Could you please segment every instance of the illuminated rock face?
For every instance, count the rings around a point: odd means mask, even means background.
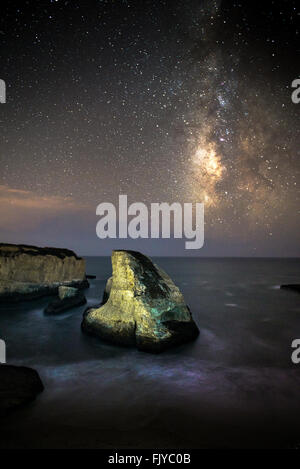
[[[118,344],[135,346],[140,350],[151,352],[160,352],[172,346],[193,340],[198,336],[199,332],[181,293],[166,273],[157,266],[147,257],[137,252],[129,251],[113,251],[112,258],[112,266],[113,274],[106,287],[103,300],[104,304],[98,308],[89,308],[85,311],[82,326],[84,331],[98,336],[102,339]]]
[[[51,294],[56,294],[60,285],[72,286],[83,288],[88,286],[85,276],[85,260],[79,257],[72,251],[66,249],[50,248],[41,248],[33,246],[6,244],[0,244],[0,299],[8,301],[14,301],[30,299]]]
[[[60,300],[63,300],[67,298],[71,298],[77,296],[78,294],[78,289],[73,287],[61,286],[58,289],[58,296]]]

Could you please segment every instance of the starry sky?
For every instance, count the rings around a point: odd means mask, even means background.
[[[300,106],[291,102],[292,81],[300,77],[299,66],[300,44],[299,38],[300,6],[298,1],[268,1],[261,5],[246,1],[171,0],[35,1],[1,1],[0,36],[0,76],[7,84],[7,103],[0,105],[0,241],[68,247],[83,255],[108,255],[113,248],[137,249],[151,255],[250,256],[299,256],[300,198]],[[96,235],[96,206],[102,202],[117,203],[119,194],[128,194],[128,203],[137,202],[205,202],[205,246],[199,251],[185,251],[183,240],[99,240]]]

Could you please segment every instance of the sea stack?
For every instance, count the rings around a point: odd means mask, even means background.
[[[58,298],[54,299],[45,309],[44,312],[47,314],[57,314],[78,306],[80,306],[86,303],[86,299],[83,293],[79,290],[77,288],[64,286],[60,286],[58,289]]]
[[[138,252],[121,250],[117,250],[112,252],[112,277],[108,280],[101,307],[89,308],[85,311],[82,326],[83,330],[104,340],[120,345],[135,346],[140,350],[156,353],[165,350],[172,346],[182,344],[196,339],[199,333],[198,328],[194,321],[181,293],[167,274],[160,268],[152,262],[150,258]]]
[[[62,285],[80,288],[85,288],[89,286],[85,275],[85,260],[77,256],[73,251],[66,249],[30,246],[24,245],[5,244],[0,243],[0,300],[11,302],[27,300],[47,295],[58,294],[58,287]]]

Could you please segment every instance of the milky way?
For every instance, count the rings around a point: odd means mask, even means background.
[[[205,202],[206,238],[214,243],[210,254],[232,254],[237,239],[244,242],[248,249],[238,253],[265,255],[271,245],[273,255],[300,255],[297,237],[299,225],[299,187],[300,181],[299,120],[300,106],[291,102],[291,83],[298,76],[299,50],[299,5],[295,2],[271,2],[260,9],[244,2],[179,0],[168,1],[131,1],[73,2],[57,0],[37,2],[3,2],[0,24],[1,58],[0,78],[7,82],[7,103],[0,106],[1,143],[0,204],[4,241],[11,239],[21,242],[20,226],[26,228],[25,241],[42,239],[54,245],[60,239],[52,225],[60,226],[66,237],[69,229],[73,236],[95,242],[95,207],[102,201],[116,202],[119,194],[127,194],[130,202]],[[88,235],[78,223],[78,216],[88,227]]]

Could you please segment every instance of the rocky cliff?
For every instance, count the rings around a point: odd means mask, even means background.
[[[112,255],[112,265],[113,275],[108,281],[104,294],[102,306],[86,310],[82,324],[82,329],[87,332],[98,336],[102,339],[121,345],[131,345],[148,352],[159,352],[171,346],[187,342],[196,338],[199,332],[181,293],[167,274],[157,266],[147,257],[137,252],[129,251],[114,251]]]
[[[56,294],[60,285],[75,286],[81,288],[88,286],[88,283],[85,277],[85,260],[79,257],[72,251],[66,249],[52,248],[42,248],[33,246],[6,244],[0,244],[0,300],[16,301],[21,300],[30,299],[50,294]]]

